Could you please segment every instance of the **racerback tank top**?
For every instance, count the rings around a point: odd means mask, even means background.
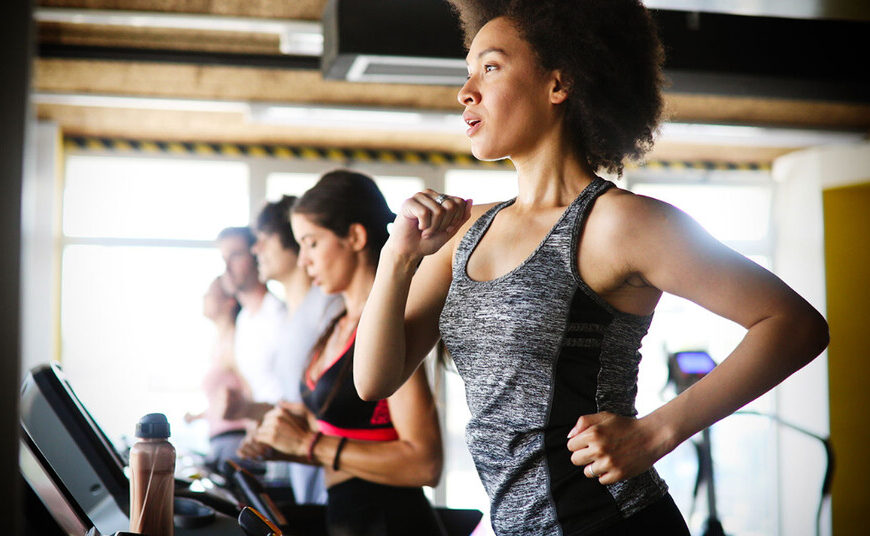
[[[596,199],[613,184],[596,177],[569,206],[537,248],[515,270],[490,281],[471,280],[466,272],[469,258],[499,212],[515,200],[497,204],[475,221],[461,240],[454,257],[452,282],[440,318],[441,335],[464,381],[471,417],[466,429],[466,440],[490,502],[490,520],[498,535],[589,535],[633,514],[664,496],[668,488],[653,469],[627,480],[606,486],[584,476],[582,467],[571,465],[566,435],[580,416],[605,411],[634,417],[640,342],[647,332],[652,316],[637,316],[614,309],[583,282],[577,270],[578,240],[585,220]]]

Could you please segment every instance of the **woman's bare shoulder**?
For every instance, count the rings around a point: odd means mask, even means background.
[[[595,205],[589,216],[590,226],[600,227],[602,231],[619,234],[630,232],[638,232],[673,212],[680,212],[674,207],[657,199],[637,194],[619,187],[613,187],[603,194],[595,201]]]
[[[638,255],[647,256],[672,247],[674,241],[681,241],[687,233],[695,233],[695,226],[688,216],[677,208],[661,200],[637,194],[621,188],[612,188],[599,197],[590,213],[583,232],[584,247],[590,252],[596,252],[611,260],[617,265],[631,265],[636,263],[632,259]]]

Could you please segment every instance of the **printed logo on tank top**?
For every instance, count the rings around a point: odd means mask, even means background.
[[[386,425],[391,423],[391,418],[388,404],[386,399],[381,399],[377,404],[374,409],[372,416],[370,420],[370,424],[375,425]]]

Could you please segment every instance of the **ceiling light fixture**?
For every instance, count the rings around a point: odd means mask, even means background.
[[[287,55],[320,57],[323,51],[323,32],[321,23],[313,21],[286,20],[173,13],[55,8],[37,8],[34,13],[34,18],[40,22],[50,22],[72,24],[83,24],[147,28],[153,28],[274,34],[280,38],[280,51]]]

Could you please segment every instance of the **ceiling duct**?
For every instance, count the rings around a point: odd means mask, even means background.
[[[464,57],[463,39],[458,21],[445,0],[330,0],[325,7],[323,18],[324,46],[322,69],[325,78],[364,82],[452,85],[459,85],[464,82],[467,72]]]
[[[867,57],[870,22],[863,20],[841,20],[817,18],[793,18],[667,9],[652,9],[666,52],[665,73],[669,81],[668,92],[676,93],[870,103],[870,87],[863,58]],[[466,75],[462,37],[458,22],[445,0],[329,0],[324,12],[324,52],[321,65],[325,77],[360,82],[407,83],[461,85]]]

